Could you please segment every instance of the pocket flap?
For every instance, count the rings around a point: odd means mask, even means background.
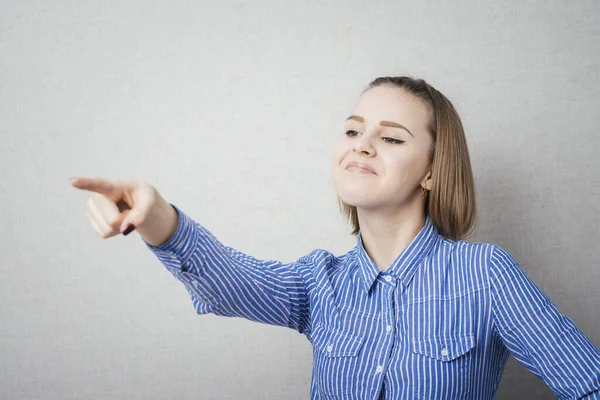
[[[335,357],[336,356],[357,356],[363,344],[365,339],[355,333],[347,332],[332,327],[320,325],[314,325],[312,333],[313,345],[320,351],[327,356]]]
[[[450,361],[466,353],[475,346],[474,335],[468,335],[448,336],[422,339],[420,338],[412,340],[412,348],[413,352],[428,356],[443,361]]]

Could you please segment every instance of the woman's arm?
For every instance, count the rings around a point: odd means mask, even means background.
[[[600,399],[600,351],[575,325],[572,320],[560,313],[556,307],[535,283],[530,279],[506,250],[496,246],[492,255],[490,267],[493,302],[493,318],[495,329],[512,355],[523,365],[547,384],[559,399]]]
[[[177,212],[179,218],[175,232],[167,241],[157,248],[144,241],[147,246],[170,272],[186,286],[198,314],[213,313],[220,316],[239,317],[267,324],[285,326],[304,334],[310,327],[308,293],[311,280],[310,262],[310,254],[293,263],[284,263],[274,260],[260,260],[222,244],[213,234],[192,219],[175,206],[170,204]]]

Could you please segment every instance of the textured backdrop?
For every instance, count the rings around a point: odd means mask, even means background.
[[[0,398],[5,399],[280,399],[307,399],[312,364],[310,343],[295,331],[232,318],[196,315],[187,292],[147,250],[137,233],[104,241],[94,233],[85,216],[86,194],[70,187],[69,176],[95,176],[146,180],[228,245],[260,258],[292,261],[318,247],[341,255],[356,243],[337,209],[329,169],[331,147],[361,89],[376,76],[406,74],[424,78],[450,98],[464,119],[477,187],[480,227],[473,240],[497,243],[506,248],[549,297],[596,345],[600,347],[600,252],[597,230],[600,219],[599,137],[600,113],[600,3],[596,1],[321,1],[157,2],[142,1],[0,1],[0,165],[3,174],[0,195]],[[544,399],[554,397],[546,385],[511,358],[498,391],[498,399]]]

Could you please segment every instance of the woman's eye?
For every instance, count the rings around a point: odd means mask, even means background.
[[[388,137],[383,137],[382,140],[387,143],[397,144],[401,144],[405,142],[405,141],[392,138]],[[354,137],[358,135],[360,133],[354,130],[347,130],[346,129],[345,134],[350,137]]]
[[[385,138],[381,138],[386,142],[390,143],[399,144],[406,142],[404,141],[392,138],[387,137],[383,137]]]

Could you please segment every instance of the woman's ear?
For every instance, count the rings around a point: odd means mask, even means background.
[[[429,170],[424,178],[421,182],[421,186],[426,189],[429,190],[431,190],[432,186],[432,181],[431,177],[432,175],[431,170]]]

